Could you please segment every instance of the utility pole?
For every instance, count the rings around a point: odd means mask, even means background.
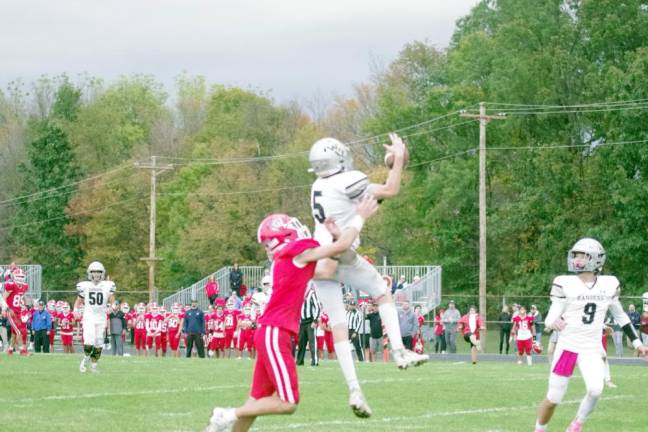
[[[164,165],[157,165],[157,156],[151,156],[151,160],[150,164],[136,162],[135,167],[142,169],[149,169],[151,174],[150,205],[149,238],[149,256],[141,259],[148,262],[148,280],[149,302],[153,301],[158,302],[158,294],[155,285],[155,264],[161,259],[156,257],[156,180],[158,175],[165,171],[173,169],[173,165],[168,164]]]
[[[487,274],[487,231],[486,208],[486,127],[489,121],[493,120],[504,119],[504,115],[486,115],[486,110],[485,103],[481,101],[479,115],[464,113],[460,113],[460,117],[480,119],[479,160],[479,311],[482,322],[486,323],[487,300],[486,296]],[[484,351],[486,346],[487,331],[484,331],[481,340]]]

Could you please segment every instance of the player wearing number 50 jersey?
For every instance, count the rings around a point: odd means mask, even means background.
[[[560,332],[551,368],[548,393],[545,400],[540,404],[535,432],[543,432],[556,407],[562,400],[566,392],[569,379],[578,365],[586,387],[586,394],[579,407],[577,415],[568,428],[567,432],[581,432],[583,424],[594,409],[602,393],[605,375],[604,353],[601,341],[601,334],[608,309],[614,319],[622,328],[642,356],[648,355],[648,347],[642,345],[628,317],[619,301],[620,285],[617,277],[600,275],[606,257],[602,245],[594,239],[586,238],[578,241],[568,253],[568,270],[577,275],[566,275],[555,277],[551,291],[551,306],[545,321],[547,327]]]
[[[429,359],[428,355],[415,353],[403,347],[397,312],[392,297],[381,276],[373,266],[354,251],[361,241],[356,237],[351,249],[332,259],[323,259],[318,262],[313,282],[323,307],[329,316],[337,358],[350,393],[349,404],[357,417],[370,417],[371,411],[362,394],[353,362],[346,323],[346,314],[340,286],[340,282],[371,295],[378,306],[378,310],[391,344],[392,354],[398,367],[404,369],[410,366],[418,366]],[[312,185],[311,196],[312,215],[315,223],[314,238],[322,245],[332,244],[332,237],[324,225],[325,218],[332,218],[342,231],[353,228],[356,223],[355,205],[366,196],[371,196],[379,201],[396,196],[399,192],[406,148],[400,137],[395,134],[390,134],[391,145],[385,146],[388,152],[394,153],[394,162],[384,184],[371,184],[365,174],[353,169],[350,149],[335,138],[323,138],[312,145],[309,155],[311,169],[318,177]]]
[[[101,355],[107,319],[107,307],[114,302],[115,283],[105,280],[106,270],[100,262],[93,262],[88,266],[87,273],[88,281],[84,281],[77,284],[77,299],[75,303],[75,311],[83,306],[83,316],[82,321],[83,329],[84,355],[79,368],[82,373],[86,371],[88,363],[91,359],[91,371],[96,373],[96,365]]]

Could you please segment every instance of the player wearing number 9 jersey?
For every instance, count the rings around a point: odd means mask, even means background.
[[[84,357],[81,362],[79,369],[82,373],[86,371],[88,363],[91,359],[91,371],[96,373],[96,365],[101,355],[107,321],[107,307],[114,302],[115,283],[105,280],[106,270],[100,262],[93,262],[88,266],[87,273],[88,281],[84,281],[77,284],[77,299],[75,303],[75,311],[83,306],[83,314],[82,323],[83,327]]]
[[[568,428],[567,432],[580,432],[583,424],[594,409],[602,393],[605,375],[604,351],[601,342],[601,335],[606,314],[609,310],[614,319],[622,328],[640,354],[644,356],[648,355],[648,348],[642,345],[628,317],[619,301],[620,287],[618,279],[613,276],[604,276],[599,274],[605,262],[605,252],[601,244],[593,239],[585,238],[578,241],[568,253],[568,270],[577,275],[566,275],[555,277],[551,291],[551,306],[545,321],[547,327],[561,332],[557,345],[551,368],[548,393],[545,400],[540,404],[535,432],[544,432],[547,424],[553,415],[555,408],[562,400],[566,392],[569,380],[576,366],[578,366],[586,386],[586,394],[579,407],[577,415]]]

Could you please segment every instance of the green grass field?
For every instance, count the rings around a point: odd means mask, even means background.
[[[77,369],[80,356],[56,354],[24,357],[0,355],[0,430],[5,431],[195,431],[203,429],[214,405],[231,406],[246,400],[253,364],[250,360],[155,359],[101,357],[99,374],[80,374]],[[510,363],[483,362],[475,366],[466,363],[434,362],[415,369],[400,371],[392,364],[360,364],[358,370],[365,393],[375,415],[369,420],[355,419],[347,405],[347,394],[337,363],[328,361],[316,369],[308,366],[300,368],[301,405],[294,415],[262,418],[256,422],[254,431],[399,431],[533,431],[537,404],[546,393],[547,364],[538,364],[531,368]],[[639,432],[648,430],[648,368],[644,366],[613,366],[612,373],[618,389],[606,389],[602,400],[586,426],[587,431]],[[584,389],[580,376],[574,376],[563,406],[559,408],[549,431],[564,431],[575,412]]]

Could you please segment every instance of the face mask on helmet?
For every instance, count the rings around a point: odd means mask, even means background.
[[[584,238],[575,243],[568,253],[567,261],[568,271],[575,273],[588,272],[592,272],[597,273],[601,271],[606,259],[605,251],[600,243],[596,240],[589,238]]]
[[[129,312],[130,310],[130,308],[128,304],[126,303],[122,303],[121,307],[121,311],[125,314]]]
[[[314,143],[309,153],[309,160],[311,167],[308,172],[313,172],[320,177],[325,178],[343,171],[349,171],[353,169],[353,163],[351,153],[348,147],[335,138],[323,138]]]
[[[90,264],[87,269],[87,274],[88,280],[97,283],[105,279],[105,269],[103,265],[99,262],[95,261]]]
[[[64,304],[61,309],[62,309],[62,312],[68,314],[70,310],[70,306],[68,304]]]
[[[26,283],[26,278],[25,273],[20,269],[16,269],[12,274],[14,282],[21,285]]]

